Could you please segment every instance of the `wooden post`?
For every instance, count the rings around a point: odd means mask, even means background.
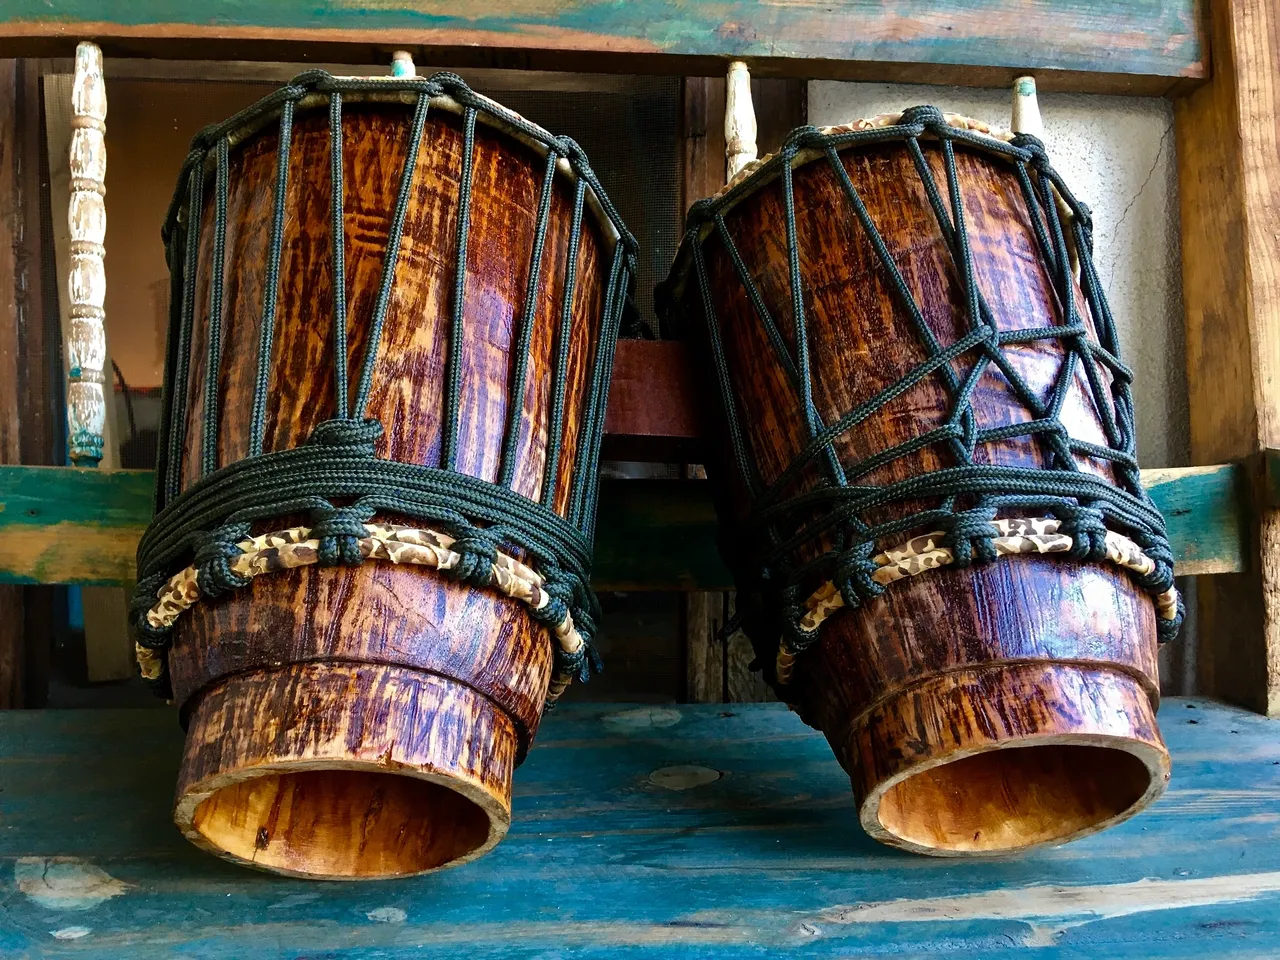
[[[119,461],[111,415],[114,395],[105,330],[105,183],[106,161],[105,138],[106,95],[101,51],[92,43],[79,44],[70,89],[72,113],[69,131],[50,128],[51,156],[68,156],[67,178],[54,177],[50,189],[55,217],[66,204],[66,230],[54,229],[59,268],[64,276],[62,326],[67,385],[67,426],[71,460],[77,466],[117,469]],[[128,592],[116,588],[84,587],[81,594],[84,621],[86,677],[92,682],[126,679],[134,674],[133,645],[127,626]]]
[[[42,264],[55,261],[51,234],[44,225],[49,202],[48,165],[44,137],[41,70],[38,61],[24,60],[21,67],[22,88],[19,103],[21,154],[19,158],[22,220],[17,265],[21,463],[33,465],[52,465],[64,463],[61,362],[57,299],[46,292]],[[39,708],[46,705],[55,632],[66,617],[65,588],[44,585],[23,587],[24,708]]]
[[[741,167],[757,157],[758,151],[776,150],[791,130],[807,121],[807,82],[794,80],[752,80],[744,64],[736,62],[730,66],[726,79],[687,77],[684,82],[682,140],[684,147],[682,213],[693,203],[718,191]],[[723,702],[771,700],[773,695],[758,674],[748,670],[754,655],[745,636],[739,635],[722,644],[718,634],[734,602],[731,591],[692,591],[685,595],[684,635],[686,699],[693,702]]]
[[[1280,12],[1271,0],[1211,0],[1212,80],[1174,104],[1180,193],[1191,456],[1197,465],[1245,457],[1259,465],[1261,451],[1280,446],[1280,191]],[[1226,698],[1272,716],[1280,716],[1280,518],[1260,494],[1261,469],[1253,469],[1257,528],[1248,572],[1201,580],[1199,586],[1198,657],[1201,692]]]
[[[77,466],[96,466],[103,457],[103,436],[106,413],[103,372],[106,365],[104,243],[106,223],[104,199],[106,166],[105,123],[107,107],[101,50],[94,43],[82,42],[77,46],[72,96],[73,113],[70,158],[71,190],[67,216],[70,233],[70,270],[68,288],[70,307],[70,331],[65,344],[68,375],[68,435],[71,461]]]
[[[19,135],[18,101],[20,94],[21,63],[16,60],[0,60],[0,464],[20,463],[19,286],[22,271],[18,256],[22,239],[23,208],[21,201],[21,139]],[[23,659],[24,646],[23,633],[24,614],[22,587],[0,586],[0,710],[22,706],[24,678]]]
[[[1021,133],[1043,138],[1043,124],[1039,108],[1035,78],[1028,76],[1016,78],[1013,87],[1012,117],[1010,129],[1015,133]]]
[[[729,67],[726,80],[726,92],[724,124],[726,160],[726,181],[730,181],[746,166],[757,159],[757,123],[751,95],[751,78],[746,63],[734,60]]]

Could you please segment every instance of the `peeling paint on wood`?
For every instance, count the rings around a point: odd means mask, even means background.
[[[955,921],[986,919],[1028,920],[1081,917],[1091,920],[1166,910],[1248,901],[1280,891],[1280,871],[1251,874],[1166,880],[1147,878],[1129,883],[1085,885],[1032,885],[947,897],[893,900],[832,908],[814,919],[819,923],[866,923]]]
[[[1099,960],[1276,957],[1280,952],[1280,842],[1273,818],[1280,792],[1280,739],[1275,722],[1203,700],[1169,699],[1159,716],[1175,761],[1171,789],[1141,818],[1086,840],[1023,858],[954,863],[906,856],[869,841],[858,827],[845,778],[822,739],[780,705],[560,706],[548,716],[528,760],[517,773],[513,831],[491,857],[416,881],[324,886],[239,870],[191,849],[168,825],[168,806],[183,734],[167,711],[131,710],[9,712],[0,719],[0,956],[159,959],[188,954],[211,960],[342,956],[345,960],[464,955],[477,960],[522,960],[559,955],[596,960],[625,956],[658,960],[774,957],[792,952],[811,958],[929,954],[986,960],[1010,955],[1086,957]],[[131,888],[83,913],[59,914],[16,891],[15,867],[26,858],[76,857]],[[659,790],[647,779],[655,769],[710,764],[728,775],[688,791]],[[73,942],[54,939],[72,920],[88,932]],[[663,723],[626,725],[615,718],[644,713]]]
[[[20,892],[41,906],[51,910],[90,910],[106,900],[125,894],[129,887],[95,865],[75,857],[21,857],[16,863],[14,869],[14,882]]]
[[[1067,85],[1099,90],[1098,77],[1111,77],[1114,92],[1144,82],[1157,93],[1179,79],[1206,75],[1199,4],[1192,0],[1132,0],[1123,4],[1092,0],[1027,3],[1016,0],[954,0],[941,4],[918,0],[886,4],[876,0],[842,0],[825,4],[746,0],[711,3],[669,3],[662,0],[548,0],[544,2],[409,0],[374,2],[283,0],[267,4],[212,0],[196,5],[175,5],[165,0],[9,0],[0,14],[0,56],[64,55],[77,38],[92,37],[109,55],[186,56],[314,60],[316,44],[333,57],[369,58],[372,47],[415,49],[424,63],[476,56],[477,47],[535,58],[591,57],[596,70],[634,69],[640,57],[667,63],[670,73],[688,72],[689,65],[721,75],[724,60],[748,59],[778,74],[841,77],[874,66],[902,66],[937,81],[940,67],[989,72],[984,81],[1003,83],[1030,69],[1078,79]]]

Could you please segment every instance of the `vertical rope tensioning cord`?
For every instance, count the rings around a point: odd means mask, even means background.
[[[679,286],[695,283],[735,471],[753,504],[739,535],[726,534],[723,550],[754,623],[749,632],[768,673],[778,646],[793,656],[817,641],[817,629],[803,629],[802,589],[827,578],[837,586],[845,606],[857,607],[885,590],[873,577],[880,542],[911,530],[938,529],[957,566],[995,560],[996,514],[1016,507],[1056,517],[1072,540],[1071,557],[1097,561],[1106,558],[1106,520],[1123,529],[1153,561],[1153,571],[1132,575],[1157,598],[1173,587],[1172,555],[1161,516],[1141,485],[1135,448],[1130,370],[1121,362],[1115,325],[1092,260],[1091,217],[1050,164],[1040,140],[1021,134],[1008,143],[950,125],[934,107],[914,107],[893,125],[827,133],[808,126],[793,132],[779,153],[720,195],[692,206],[680,266],[657,293],[661,309],[673,317],[681,313]],[[919,339],[926,358],[893,383],[826,425],[815,404],[792,169],[801,153],[828,168],[876,259],[899,310]],[[1013,166],[1033,224],[1032,232],[1063,314],[1060,324],[1001,331],[977,280],[955,152],[957,142]],[[944,346],[935,335],[839,155],[844,147],[904,142],[954,266],[962,295],[960,337]],[[702,243],[710,235],[718,236],[733,272],[796,401],[806,433],[802,448],[771,484],[759,476],[730,367]],[[789,349],[731,234],[725,212],[774,177],[780,181],[785,220],[788,283],[794,347]],[[894,399],[932,375],[940,382],[951,407],[941,426],[859,459],[837,460],[834,443]],[[991,366],[1000,372],[1032,420],[980,430],[972,400],[979,380]],[[1005,346],[1054,339],[1064,343],[1064,358],[1044,402],[1003,352]],[[1102,445],[1073,438],[1059,419],[1080,368],[1109,443]],[[1046,443],[1051,463],[1043,469],[977,463],[980,445],[1017,437],[1038,438]],[[954,465],[882,485],[857,482],[879,467],[935,444],[948,452]],[[1075,280],[1058,198],[1071,212],[1069,228],[1080,265],[1080,287],[1098,336],[1095,343],[1075,303]],[[935,498],[936,504],[893,519],[871,522],[867,510]],[[1075,456],[1098,458],[1114,467],[1117,485],[1081,469]],[[945,180],[941,189],[919,141],[926,135],[937,142]],[[1157,621],[1161,640],[1175,636],[1183,615],[1179,597],[1176,619]],[[796,492],[795,485],[812,466],[819,470],[810,489]],[[973,352],[972,367],[961,377],[951,362]]]
[[[253,521],[309,512],[321,564],[360,563],[366,521],[379,511],[430,521],[447,531],[462,562],[442,573],[479,587],[492,586],[497,552],[513,549],[535,563],[549,601],[530,614],[552,629],[571,618],[585,642],[576,654],[556,647],[556,676],[584,675],[597,661],[591,641],[598,612],[589,584],[601,436],[614,343],[621,327],[636,269],[636,246],[575,142],[554,136],[472,92],[455,76],[365,80],[341,79],[313,70],[238,115],[197,135],[179,180],[164,233],[174,292],[165,382],[156,515],[140,542],[133,614],[141,645],[165,654],[170,629],[148,626],[145,615],[168,576],[187,558],[195,567],[201,596],[215,596],[249,582],[230,566]],[[429,105],[436,97],[448,97],[462,107],[462,156],[440,467],[401,463],[374,456],[383,425],[366,417],[383,327],[388,313]],[[499,482],[489,483],[458,471],[467,253],[477,120],[482,114],[547,152],[503,438]],[[325,99],[329,123],[335,394],[335,417],[320,423],[304,445],[266,453],[267,411],[288,204],[290,151],[297,104]],[[279,140],[247,459],[217,466],[219,372],[221,366],[230,147],[279,111]],[[343,97],[412,97],[405,158],[353,405],[349,403],[350,334],[346,288],[343,135]],[[574,200],[558,325],[552,329],[553,379],[540,503],[512,490],[556,172],[563,163],[573,174]],[[573,335],[582,220],[588,194],[617,237],[604,290],[604,311],[585,389],[585,408],[564,518],[552,509],[564,452],[568,351]],[[200,465],[196,480],[183,490],[182,473],[206,163],[212,152],[215,166],[214,239]],[[157,681],[168,692],[167,671]]]
[[[266,414],[267,394],[271,370],[271,355],[274,342],[274,330],[279,294],[280,267],[287,199],[289,166],[291,155],[292,127],[295,105],[293,101],[286,101],[281,109],[277,150],[277,162],[272,222],[260,333],[249,446],[249,456],[257,456],[263,452]]]

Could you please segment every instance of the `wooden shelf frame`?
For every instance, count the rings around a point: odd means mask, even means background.
[[[107,56],[384,63],[393,49],[409,49],[419,61],[451,66],[489,66],[582,71],[722,76],[728,60],[746,60],[758,76],[1004,85],[1020,72],[1036,71],[1042,89],[1166,95],[1208,76],[1207,53],[1199,0],[1060,0],[1031,4],[1015,0],[911,0],[886,6],[878,0],[841,0],[828,4],[780,4],[766,0],[673,4],[660,0],[566,0],[534,5],[485,0],[461,4],[430,0],[355,5],[334,0],[274,0],[270,3],[211,0],[191,4],[160,0],[7,0],[0,12],[0,57],[68,56],[78,40],[95,40]]]
[[[8,466],[0,469],[0,584],[34,584],[123,585],[135,579],[134,556],[139,539],[152,514],[153,473],[148,471]],[[599,590],[728,590],[733,583],[716,550],[716,519],[706,480],[620,480],[602,481],[597,529],[594,587]],[[1250,550],[1242,489],[1247,471],[1239,464],[1143,471],[1143,481],[1168,520],[1177,573],[1181,576],[1246,572]]]
[[[1248,496],[1253,514],[1248,572],[1203,582],[1199,591],[1198,660],[1200,689],[1272,716],[1280,716],[1280,514],[1266,492],[1269,459],[1260,453],[1280,446],[1280,11],[1273,0],[1211,0],[1208,36],[1215,52],[1211,82],[1174,102],[1180,206],[1191,456],[1193,464],[1235,459],[1249,463]]]
[[[763,151],[772,135],[803,122],[806,77],[998,86],[1020,73],[1034,73],[1041,89],[1175,97],[1193,462],[1207,467],[1161,473],[1157,489],[1193,511],[1184,533],[1175,533],[1184,573],[1226,573],[1201,586],[1201,688],[1272,715],[1280,714],[1280,524],[1272,490],[1280,431],[1280,137],[1280,14],[1271,0],[1050,0],[1029,6],[1019,0],[912,0],[888,7],[876,0],[840,0],[824,7],[749,0],[680,5],[678,19],[662,0],[555,2],[533,6],[481,0],[462,6],[426,0],[366,8],[333,1],[282,0],[268,5],[216,0],[194,5],[151,0],[13,0],[0,11],[0,57],[69,57],[78,41],[92,38],[110,58],[373,63],[402,47],[431,65],[684,75],[684,201],[706,196],[723,181],[723,72],[728,60],[745,59],[754,73]],[[699,435],[697,385],[671,344],[634,344],[619,352],[605,454],[620,459],[696,461]],[[618,483],[606,487],[600,527],[602,585],[724,587],[722,567],[699,560],[673,570],[611,574],[610,545],[623,530],[634,544],[642,528],[661,538],[665,515],[697,528],[710,514],[697,486],[676,484],[661,495]],[[31,271],[32,239],[0,216],[0,287]],[[92,574],[58,554],[44,573],[5,559],[0,579],[79,583]],[[2,145],[20,113],[0,104],[0,200],[22,196],[13,174],[19,156]],[[71,518],[82,505],[63,501],[67,515],[54,521],[58,543],[88,545],[107,528]],[[139,513],[108,536],[111,578],[127,575],[127,529]],[[0,418],[21,417],[31,403],[0,395]],[[19,524],[10,505],[0,498],[0,532]],[[19,468],[3,467],[0,490],[23,480]],[[108,473],[99,478],[107,487],[146,482]],[[0,83],[0,96],[18,97],[22,83]],[[8,327],[23,329],[0,316],[0,360]],[[18,311],[6,287],[0,302],[11,315]],[[70,474],[48,491],[81,483]],[[33,76],[29,61],[13,75]],[[1,629],[14,620],[0,609]]]

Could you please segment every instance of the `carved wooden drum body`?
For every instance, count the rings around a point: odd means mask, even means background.
[[[1163,791],[1171,768],[1155,722],[1157,632],[1171,636],[1181,617],[1162,520],[1139,485],[1128,372],[1118,357],[1113,324],[1092,265],[1088,211],[1071,197],[1034,138],[1011,138],[926,107],[906,113],[828,130],[798,129],[780,153],[748,168],[719,196],[694,206],[682,252],[659,300],[669,320],[686,320],[703,347],[721,415],[713,464],[726,554],[739,586],[738,610],[768,679],[805,720],[823,730],[853,782],[863,824],[877,839],[912,850],[940,855],[991,854],[1062,841],[1094,832],[1143,808]]]
[[[588,587],[599,443],[613,349],[633,270],[634,245],[577,148],[473,93],[454,77],[348,80],[313,72],[194,141],[166,228],[174,284],[157,517],[140,547],[137,610],[144,674],[170,687],[189,731],[174,811],[178,826],[191,841],[231,860],[297,876],[358,879],[408,875],[475,858],[495,846],[510,824],[511,776],[535,734],[548,692],[555,696],[587,660],[595,606]]]

